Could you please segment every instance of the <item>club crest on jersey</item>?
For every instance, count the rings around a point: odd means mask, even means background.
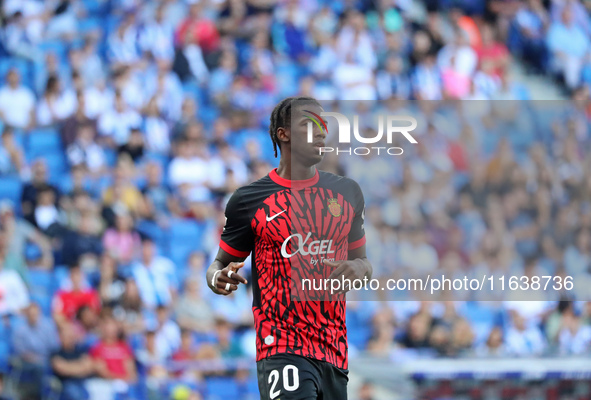
[[[337,199],[335,198],[332,198],[328,199],[328,209],[330,213],[333,217],[338,217],[342,215],[342,208]]]

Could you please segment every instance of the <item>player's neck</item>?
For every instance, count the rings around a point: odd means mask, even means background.
[[[282,158],[277,169],[277,174],[282,178],[289,180],[304,180],[312,178],[316,173],[316,166],[308,166],[293,164],[288,160]]]

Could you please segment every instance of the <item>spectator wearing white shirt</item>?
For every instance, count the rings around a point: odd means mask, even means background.
[[[150,238],[145,237],[142,239],[141,252],[141,259],[133,264],[132,269],[132,274],[138,286],[143,305],[153,310],[159,306],[168,305],[171,303],[176,294],[178,287],[177,277],[174,265],[171,260],[162,256],[156,255],[156,249],[154,243]]]
[[[110,36],[107,42],[108,52],[109,58],[114,65],[133,65],[140,61],[139,49],[137,44],[138,40],[138,33],[135,24],[135,16],[132,11],[125,16],[123,21],[118,27]]]
[[[69,146],[66,151],[69,162],[71,166],[81,165],[84,164],[90,173],[98,175],[103,172],[106,165],[106,159],[104,151],[98,144],[94,142],[95,133],[95,129],[93,124],[89,122],[80,125],[77,130],[77,137],[74,143]]]
[[[157,322],[156,334],[155,338],[156,350],[158,354],[166,358],[171,357],[176,350],[180,347],[181,341],[181,331],[177,323],[169,318],[169,308],[165,306],[159,306],[156,312]]]
[[[8,84],[4,86],[0,89],[0,118],[7,124],[15,128],[22,129],[28,129],[35,125],[35,97],[32,90],[21,84],[20,79],[20,75],[16,69],[11,69],[7,74],[6,79]]]
[[[507,330],[506,339],[507,352],[514,356],[538,356],[542,354],[546,347],[546,341],[541,331],[536,324],[527,321],[522,315],[517,312],[512,312],[512,326]]]
[[[221,168],[218,162],[211,163],[206,152],[205,141],[196,139],[186,139],[181,140],[178,147],[180,153],[170,163],[168,172],[169,178],[169,182],[173,187],[186,189],[189,200],[200,201],[208,199],[211,193],[210,188],[220,186],[225,179],[225,171],[222,163]]]
[[[134,110],[129,108],[125,102],[120,92],[115,94],[114,107],[110,110],[104,113],[100,118],[98,122],[98,129],[100,134],[110,140],[116,145],[120,146],[126,144],[129,138],[132,129],[140,126],[142,121],[139,113]]]
[[[155,59],[162,59],[170,61],[174,58],[174,31],[173,26],[169,24],[164,15],[165,4],[162,3],[157,6],[153,20],[148,22],[143,28],[140,33],[139,41],[141,50],[144,52],[150,53]]]
[[[342,56],[345,60],[351,56],[355,63],[362,65],[372,71],[377,65],[377,59],[373,41],[366,28],[365,18],[363,14],[357,11],[351,11],[348,17],[347,23],[342,29],[338,35],[336,48],[338,54]]]
[[[47,126],[56,124],[72,116],[76,110],[77,104],[76,94],[72,91],[62,91],[58,77],[54,75],[48,78],[45,92],[37,107],[37,124],[40,126]]]
[[[87,87],[84,91],[85,104],[84,113],[87,118],[95,119],[100,117],[104,113],[112,108],[114,103],[115,94],[111,88],[107,86],[105,79],[99,79],[95,81],[94,85]]]
[[[18,314],[25,308],[29,306],[30,302],[28,290],[24,282],[18,272],[14,270],[6,270],[4,267],[4,263],[0,263],[0,316],[4,316],[8,314]],[[5,240],[4,236],[2,239]]]
[[[423,100],[439,100],[442,98],[443,84],[441,72],[436,63],[435,54],[431,52],[425,55],[423,59],[417,64],[412,73],[411,82],[412,80],[413,95],[416,99]]]
[[[366,65],[355,61],[353,55],[349,54],[343,62],[336,66],[332,77],[333,83],[336,87],[341,100],[374,100],[378,97],[374,83],[374,75],[372,69]]]
[[[437,61],[440,69],[452,68],[459,74],[470,78],[476,70],[478,63],[478,58],[477,54],[469,44],[469,40],[464,31],[460,29],[458,29],[455,35],[454,42],[443,47],[438,54]]]
[[[571,8],[565,7],[562,11],[561,20],[553,22],[548,30],[546,40],[548,48],[552,56],[552,68],[563,76],[567,87],[572,90],[578,86],[581,80],[581,74],[584,63],[587,60],[591,46],[591,42],[588,36],[582,28],[575,23]]]
[[[146,112],[144,120],[144,130],[148,149],[153,152],[163,154],[167,154],[170,149],[170,129],[167,123],[161,116],[159,111],[156,97],[153,97],[146,107]]]
[[[562,317],[562,327],[559,332],[558,337],[560,352],[563,355],[576,355],[587,354],[591,349],[591,326],[584,324],[580,317],[570,313],[565,313]]]

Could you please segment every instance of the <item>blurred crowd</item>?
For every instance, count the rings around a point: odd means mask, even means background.
[[[0,255],[0,371],[15,387],[19,398],[32,399],[57,391],[63,400],[93,398],[169,398],[181,399],[257,397],[250,287],[226,297],[213,296],[204,281],[205,271],[217,250],[226,198],[239,186],[265,176],[277,163],[268,134],[269,116],[276,102],[289,95],[310,95],[337,107],[340,100],[360,100],[358,111],[408,112],[418,117],[417,145],[405,146],[404,156],[327,157],[322,168],[355,178],[364,190],[369,258],[379,279],[442,271],[451,276],[490,274],[571,276],[584,283],[591,277],[591,170],[588,99],[591,80],[589,2],[577,0],[410,1],[206,0],[5,0],[0,2],[3,26],[0,39]],[[561,292],[531,301],[510,301],[495,292],[453,301],[444,292],[440,298],[403,297],[405,301],[350,301],[348,315],[351,356],[363,351],[392,355],[394,361],[417,357],[582,355],[591,351],[591,308],[588,294]],[[523,63],[531,73],[562,81],[569,100],[536,103],[508,71],[514,62]]]

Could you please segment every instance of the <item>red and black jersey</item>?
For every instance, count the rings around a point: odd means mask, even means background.
[[[237,190],[230,199],[226,208],[226,222],[219,246],[230,254],[240,257],[245,257],[252,253],[253,310],[257,335],[257,361],[278,353],[294,354],[328,362],[340,368],[347,368],[347,348],[344,295],[337,301],[324,301],[324,295],[320,294],[315,299],[313,293],[307,292],[306,301],[301,300],[302,278],[317,279],[327,278],[333,270],[322,263],[323,259],[344,260],[348,258],[348,251],[362,246],[366,241],[363,227],[364,209],[364,199],[358,184],[351,179],[324,172],[316,172],[314,177],[306,180],[292,181],[281,178],[275,170],[263,178]]]

